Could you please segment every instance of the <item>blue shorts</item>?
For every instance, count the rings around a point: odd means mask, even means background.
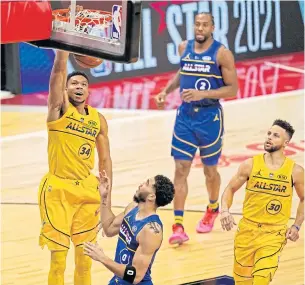
[[[188,160],[192,161],[198,148],[200,151],[200,156],[203,163],[210,166],[217,165],[219,159],[221,155],[222,149],[224,128],[223,123],[223,111],[220,105],[204,107],[195,107],[190,104],[182,104],[177,110],[172,141],[171,154],[175,160]]]

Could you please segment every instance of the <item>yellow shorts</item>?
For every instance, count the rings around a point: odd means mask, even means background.
[[[61,179],[51,174],[47,174],[43,178],[39,186],[38,201],[40,209],[41,223],[41,230],[39,240],[39,246],[47,245],[50,250],[60,250],[69,249],[71,239],[75,246],[81,245],[85,242],[95,240],[97,233],[97,228],[99,221],[99,214],[96,213],[100,204],[100,197],[98,189],[98,179],[92,174],[83,180],[75,180]]]
[[[234,243],[234,270],[233,275],[236,282],[246,281],[251,279],[256,275],[272,279],[278,267],[279,259],[281,253],[287,241],[285,237],[287,229],[287,227],[282,225],[280,226],[274,225],[260,224],[247,220],[244,217],[239,223]]]

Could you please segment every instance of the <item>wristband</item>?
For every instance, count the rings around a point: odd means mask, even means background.
[[[294,224],[291,226],[294,226],[299,232],[300,228],[300,227]]]
[[[135,267],[131,266],[126,266],[123,278],[123,280],[128,282],[132,284],[133,284],[134,280],[136,276],[136,271]]]

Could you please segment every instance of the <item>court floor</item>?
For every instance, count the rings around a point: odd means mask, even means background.
[[[47,171],[47,140],[45,126],[46,108],[2,106],[1,117],[2,137],[1,142],[1,276],[3,285],[18,284],[26,285],[33,284],[46,284],[49,265],[49,253],[47,249],[42,250],[38,245],[38,238],[40,227],[40,221],[37,203],[37,194],[39,181]],[[154,111],[120,112],[108,110],[101,110],[108,120],[111,151],[113,163],[113,189],[112,202],[115,213],[119,213],[128,204],[139,184],[149,177],[160,173],[173,178],[174,164],[170,154],[171,136],[175,115],[175,111]],[[190,241],[179,248],[170,246],[167,241],[170,234],[173,220],[172,204],[159,211],[165,227],[163,244],[156,258],[152,273],[156,285],[174,285],[224,275],[232,276],[233,254],[233,241],[236,228],[230,232],[222,232],[218,217],[213,233],[201,235],[195,233],[195,225],[201,217],[208,201],[200,159],[196,156],[189,178],[189,195],[186,206],[185,227],[190,236]],[[279,118],[288,120],[297,130],[285,153],[304,167],[304,95],[302,90],[262,97],[224,103],[225,125],[224,147],[219,169],[222,180],[221,193],[240,163],[245,159],[262,151],[265,133],[275,119]],[[304,285],[304,235],[302,230],[300,239],[297,243],[288,242],[283,252],[279,268],[272,284],[279,285]],[[93,263],[93,284],[106,284],[111,275],[101,264]],[[116,238],[106,238],[99,236],[99,242],[109,257],[114,257]],[[236,221],[240,219],[244,192],[242,188],[236,195],[232,208]],[[68,257],[65,284],[73,284],[73,247]],[[295,217],[298,200],[294,194],[290,225]]]

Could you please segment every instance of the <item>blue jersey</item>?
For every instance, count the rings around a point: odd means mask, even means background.
[[[155,222],[159,224],[163,231],[163,226],[159,216],[155,214],[148,217],[140,220],[136,220],[136,216],[139,210],[138,207],[136,207],[132,210],[125,216],[120,228],[116,251],[115,256],[115,262],[120,263],[118,264],[132,265],[133,258],[136,251],[139,245],[137,241],[137,236],[142,229],[147,224],[151,222]],[[158,250],[157,249],[152,258],[152,260],[144,277],[139,284],[144,285],[152,285],[151,276],[151,268]],[[116,276],[114,276],[110,282],[110,284],[127,285],[131,284]]]
[[[217,63],[217,52],[222,45],[219,41],[214,40],[210,47],[204,52],[199,54],[194,52],[194,40],[189,40],[185,50],[181,57],[180,64],[181,69],[180,72],[180,93],[185,89],[190,89],[203,90],[218,89],[225,85],[222,76],[221,70]],[[181,104],[190,104],[204,107],[206,106],[219,105],[219,99],[203,99],[195,102],[188,103],[184,102]]]

